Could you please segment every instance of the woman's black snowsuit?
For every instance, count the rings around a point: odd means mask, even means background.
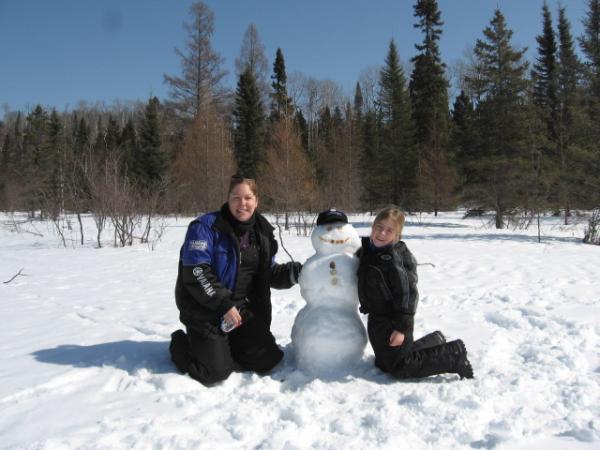
[[[375,365],[384,371],[398,378],[415,378],[444,373],[458,373],[463,377],[472,378],[464,344],[459,340],[447,343],[442,333],[438,331],[429,334],[415,341],[413,337],[414,319],[419,297],[417,287],[417,261],[403,241],[399,241],[395,245],[378,248],[372,247],[369,237],[362,237],[362,248],[356,253],[359,258],[358,281],[358,290],[361,313],[369,314],[367,328],[369,339],[375,354]],[[406,338],[401,346],[393,347],[389,346],[389,339],[394,330],[402,332]]]
[[[170,348],[172,360],[182,373],[188,372],[191,377],[207,385],[226,379],[235,368],[261,373],[268,371],[280,362],[283,356],[270,330],[272,308],[270,287],[282,289],[291,287],[296,281],[299,263],[275,264],[274,259],[278,246],[273,235],[273,228],[263,216],[257,213],[252,233],[254,245],[241,249],[226,203],[219,211],[203,215],[190,223],[180,255],[175,294],[181,322],[186,326],[187,334],[181,329],[173,333]],[[238,307],[243,321],[241,326],[226,334],[219,329],[220,318],[233,306]],[[246,287],[240,293],[240,283]]]

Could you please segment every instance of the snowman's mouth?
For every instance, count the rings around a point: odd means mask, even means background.
[[[319,236],[319,239],[324,242],[332,244],[343,244],[347,242],[350,238],[341,239],[337,240],[333,239],[328,239],[324,238],[321,236]]]

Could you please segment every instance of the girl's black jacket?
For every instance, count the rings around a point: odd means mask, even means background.
[[[362,313],[388,317],[392,322],[394,329],[404,333],[412,333],[414,326],[414,319],[419,297],[417,287],[418,278],[417,273],[417,261],[404,242],[400,241],[392,246],[387,246],[380,249],[372,246],[369,237],[362,237],[362,246],[356,253],[359,258],[358,279],[358,290],[360,305],[360,309]]]

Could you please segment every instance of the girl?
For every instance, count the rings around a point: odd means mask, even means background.
[[[457,340],[446,343],[445,338],[441,332],[435,331],[415,341],[413,339],[414,317],[418,301],[416,260],[404,242],[400,240],[405,220],[404,214],[398,207],[388,207],[379,212],[374,220],[370,237],[362,237],[362,246],[356,254],[359,258],[358,289],[361,313],[369,314],[367,328],[369,340],[375,353],[375,366],[399,379],[408,378],[416,378],[445,373],[456,373],[462,378],[473,378],[473,371],[463,341]]]

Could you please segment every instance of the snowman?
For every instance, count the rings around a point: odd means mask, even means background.
[[[307,259],[299,278],[301,293],[307,304],[301,309],[295,319],[291,336],[298,368],[306,373],[325,378],[337,375],[360,361],[367,342],[365,328],[358,314],[357,275],[358,261],[354,253],[360,246],[360,238],[344,213],[333,208],[319,214],[311,239],[316,254]]]

